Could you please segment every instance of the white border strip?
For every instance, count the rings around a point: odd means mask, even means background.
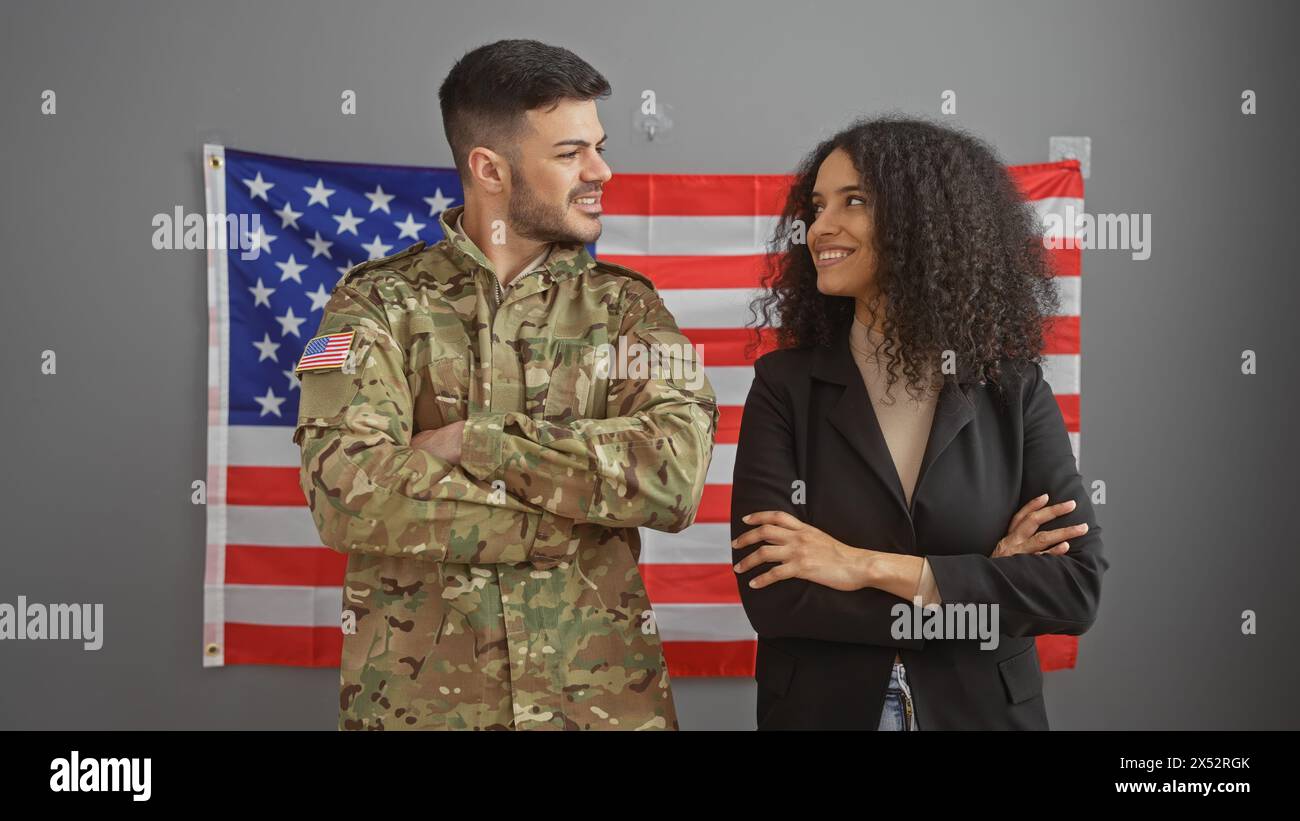
[[[204,667],[224,666],[225,591],[224,586],[225,554],[227,538],[227,476],[229,437],[229,324],[227,251],[220,248],[207,248],[208,342],[207,503],[203,645],[200,649]],[[226,165],[223,145],[205,144],[202,153],[206,209],[208,214],[224,214],[226,209],[225,183]],[[216,654],[207,653],[208,646],[215,646]],[[214,169],[213,158],[220,160]]]

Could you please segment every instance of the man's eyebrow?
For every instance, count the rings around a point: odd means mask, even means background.
[[[555,147],[568,146],[589,147],[593,144],[588,141],[579,139],[571,139],[556,142],[552,145]],[[598,146],[606,142],[608,134],[604,134],[596,144]]]

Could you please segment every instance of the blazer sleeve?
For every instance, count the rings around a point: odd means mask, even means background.
[[[1069,550],[1063,555],[1022,554],[994,559],[982,554],[934,555],[927,556],[944,603],[998,604],[1000,634],[1014,637],[1047,634],[1081,635],[1093,624],[1098,610],[1102,575],[1109,565],[1102,553],[1102,531],[1082,482],[1057,400],[1036,362],[1026,388],[1023,409],[1023,467],[1019,506],[1047,491],[1050,505],[1072,499],[1076,502],[1074,510],[1043,525],[1044,529],[1055,529],[1086,522],[1090,528],[1082,537],[1069,539]]]
[[[777,565],[767,562],[737,575],[740,598],[751,625],[762,638],[802,638],[916,649],[923,648],[924,639],[895,639],[890,632],[896,617],[890,609],[904,600],[874,587],[855,591],[840,591],[802,579],[785,579],[756,590],[748,582]],[[740,520],[747,514],[767,510],[784,511],[807,523],[805,506],[792,501],[797,473],[794,427],[788,392],[779,388],[779,378],[773,378],[770,358],[761,358],[755,365],[755,377],[745,404],[734,464],[731,512],[732,539],[755,527]],[[733,566],[768,542],[759,542],[731,552]]]

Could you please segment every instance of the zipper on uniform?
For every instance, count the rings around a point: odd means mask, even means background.
[[[498,277],[493,271],[489,270],[489,274],[492,276],[494,285],[494,292],[496,296],[496,308],[500,307],[504,299],[503,290]],[[520,279],[538,274],[546,269],[539,268],[531,271],[516,278],[516,282]]]

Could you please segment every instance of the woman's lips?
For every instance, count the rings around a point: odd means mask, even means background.
[[[824,260],[820,259],[820,254],[828,249],[823,249],[812,256],[816,267],[821,268],[830,267],[852,257],[856,253],[856,249],[851,250],[845,249],[829,249],[831,250],[844,250],[849,252],[843,256]]]

